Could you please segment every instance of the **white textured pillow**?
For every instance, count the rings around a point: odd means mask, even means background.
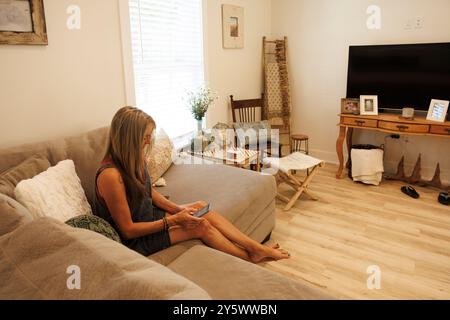
[[[154,183],[169,169],[172,164],[172,158],[174,150],[173,143],[163,129],[160,129],[155,139],[154,145],[147,160],[148,166],[148,170],[151,178],[151,182]]]
[[[15,188],[14,193],[17,200],[28,209],[35,218],[46,216],[51,217],[63,222],[74,217],[79,215],[92,214],[92,210],[88,202],[79,178],[76,173],[73,160],[65,160],[60,162],[55,166],[50,168],[31,179],[21,181]]]

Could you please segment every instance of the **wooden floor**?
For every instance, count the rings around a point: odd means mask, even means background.
[[[379,187],[354,183],[348,178],[338,180],[334,177],[336,166],[326,165],[311,184],[309,189],[321,198],[316,203],[303,196],[289,212],[282,211],[283,203],[277,200],[277,225],[272,235],[271,243],[277,242],[291,253],[292,257],[288,260],[266,263],[264,267],[283,274],[289,277],[302,280],[323,288],[330,294],[339,299],[450,299],[450,208],[437,203],[438,191],[417,187],[421,197],[418,201],[408,197],[399,192],[403,182],[384,181]],[[381,288],[369,290],[366,283],[369,276],[366,269],[372,265],[379,266],[381,273]],[[286,187],[281,187],[282,194],[289,195],[290,189]]]

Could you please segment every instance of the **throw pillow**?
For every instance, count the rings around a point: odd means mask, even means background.
[[[208,140],[212,143],[211,147],[217,147],[222,148],[225,143],[227,147],[231,147],[234,143],[235,140],[233,126],[230,126],[224,123],[218,123],[213,126],[211,131],[210,132],[207,136]]]
[[[65,160],[60,162],[55,166],[50,168],[31,179],[21,181],[16,187],[14,191],[16,199],[27,208],[35,218],[47,216],[54,218],[62,222],[79,215],[92,214],[92,211],[75,170],[75,166],[73,160]]]
[[[96,232],[105,236],[110,239],[121,243],[121,239],[116,231],[108,222],[101,218],[97,216],[93,215],[81,215],[83,216],[78,216],[68,220],[68,221],[64,222],[72,227],[85,229]]]
[[[14,190],[17,184],[22,180],[32,178],[36,175],[48,169],[51,165],[47,158],[43,155],[40,154],[36,154],[14,167],[9,169],[1,174],[0,175],[0,192],[14,199]]]
[[[233,126],[236,131],[238,138],[238,143],[240,147],[245,147],[243,146],[248,145],[255,146],[258,142],[261,143],[269,142],[271,135],[271,128],[270,123],[266,120],[258,122],[252,122],[244,123],[246,122],[233,123]]]
[[[154,144],[149,156],[147,158],[148,169],[151,179],[152,183],[156,182],[170,167],[172,164],[174,149],[173,143],[163,129],[160,129],[157,134]]]
[[[0,236],[7,234],[13,231],[22,225],[29,222],[33,220],[31,215],[29,211],[14,199],[0,193]]]

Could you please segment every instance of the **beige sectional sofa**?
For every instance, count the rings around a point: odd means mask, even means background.
[[[195,240],[179,244],[148,257],[144,257],[101,235],[87,230],[73,228],[51,218],[32,219],[30,214],[13,197],[11,193],[13,186],[0,185],[0,294],[0,299],[330,299],[326,293],[308,283],[297,282],[258,266],[206,247],[201,241]],[[210,202],[215,210],[219,211],[241,230],[256,240],[261,242],[269,236],[275,224],[275,200],[276,186],[273,177],[222,165],[173,164],[164,176],[168,185],[158,190],[177,203],[186,203],[201,199]],[[55,165],[61,160],[72,159],[88,199],[92,206],[94,197],[94,175],[104,152],[108,129],[102,128],[78,136],[0,150],[0,177],[12,170],[15,181],[30,178],[50,165]],[[70,275],[65,271],[72,265],[79,266],[81,273],[81,289],[68,290],[66,281]],[[19,166],[31,158],[28,165]]]

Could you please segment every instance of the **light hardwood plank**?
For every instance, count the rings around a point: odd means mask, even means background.
[[[450,299],[450,208],[437,203],[438,191],[428,188],[416,188],[421,195],[420,199],[414,200],[401,193],[400,188],[405,183],[394,181],[385,181],[378,187],[354,183],[348,178],[340,180],[335,179],[336,165],[325,165],[310,185],[310,190],[319,197],[319,201],[312,201],[306,196],[302,195],[289,212],[283,211],[285,203],[277,201],[277,225],[272,235],[271,243],[277,242],[292,255],[290,259],[276,262],[264,263],[264,267],[292,278],[308,282],[313,285],[323,288],[330,294],[339,299]],[[366,283],[369,274],[365,272],[370,265],[378,265],[381,271],[381,289],[368,290]],[[292,188],[281,186],[279,192],[288,197],[292,196]]]

